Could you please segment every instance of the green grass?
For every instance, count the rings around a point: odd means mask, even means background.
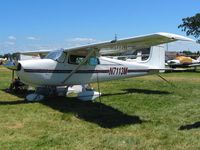
[[[137,78],[132,78],[119,81],[113,81],[99,84],[103,95],[101,98],[101,104],[98,99],[96,102],[83,102],[79,101],[74,98],[54,98],[38,103],[25,103],[23,95],[14,96],[4,91],[9,85],[11,75],[9,71],[1,67],[0,70],[0,149],[82,149],[159,149],[200,149],[200,73],[168,73],[162,75],[176,86],[174,87],[167,84],[155,75]],[[95,83],[94,87],[98,87]]]

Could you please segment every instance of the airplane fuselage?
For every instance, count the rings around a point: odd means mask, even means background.
[[[70,75],[77,66],[76,64],[70,64],[67,62],[59,62],[51,59],[29,60],[19,62],[21,66],[17,73],[17,74],[21,81],[27,84],[38,87],[39,86],[50,86],[73,85],[77,85],[91,83],[99,81],[100,82],[109,80],[124,79],[122,78],[142,76],[153,73],[158,70],[155,70],[149,66],[135,62],[128,62],[114,59],[105,57],[99,57],[99,63],[95,65],[91,65],[87,63],[83,65],[71,76]]]

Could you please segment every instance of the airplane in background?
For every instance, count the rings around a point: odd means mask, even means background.
[[[36,87],[35,93],[27,95],[26,99],[29,101],[38,101],[43,100],[45,96],[54,94],[58,92],[58,87],[65,87],[64,93],[68,93],[67,92],[70,86],[75,85],[82,85],[82,90],[78,95],[78,99],[85,101],[93,100],[102,94],[99,92],[95,91],[91,88],[85,86],[91,83],[106,81],[142,76],[152,74],[157,74],[161,70],[165,70],[165,51],[164,47],[159,45],[166,43],[173,42],[179,40],[188,41],[192,41],[194,40],[185,37],[173,34],[167,33],[156,33],[152,34],[128,38],[103,42],[76,47],[68,48],[49,52],[44,52],[45,54],[48,53],[43,59],[29,60],[23,60],[19,61],[15,64],[11,65],[7,65],[8,68],[15,70],[17,75],[23,83]],[[144,48],[149,49],[150,55],[148,59],[144,61],[136,62],[119,60],[102,56],[104,54],[118,53],[120,52],[131,51]],[[37,52],[25,52],[22,54],[30,55],[33,53],[39,53]]]
[[[4,64],[7,60],[7,58],[0,58],[0,65]]]
[[[200,58],[199,56],[196,60],[191,58],[192,57],[182,56],[177,56],[176,59],[172,60],[168,60],[167,62],[167,66],[168,66],[172,68],[185,68],[196,67],[200,66]]]

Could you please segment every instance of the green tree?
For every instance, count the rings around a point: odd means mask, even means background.
[[[9,59],[12,55],[9,53],[5,54],[4,53],[4,58],[5,58]]]
[[[181,53],[183,53],[187,55],[192,55],[194,53],[190,51],[186,51],[186,50]]]
[[[190,36],[191,35],[198,39],[200,41],[199,37],[200,39],[200,13],[198,13],[194,16],[181,19],[183,20],[181,21],[184,22],[177,27],[182,29],[182,31],[186,32],[187,36]]]

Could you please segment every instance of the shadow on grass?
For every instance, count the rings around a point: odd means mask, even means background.
[[[200,128],[200,122],[195,122],[195,123],[182,126],[177,130],[189,130],[193,129]]]
[[[1,91],[6,93],[9,94],[16,96],[20,98],[25,98],[26,96],[27,95],[35,92],[32,90],[26,91],[28,90],[15,91],[11,91],[8,89],[1,89]]]
[[[142,89],[138,89],[133,88],[129,89],[125,89],[122,91],[126,91],[128,93],[135,93],[148,94],[161,94],[163,95],[168,94],[172,94],[170,92],[166,91],[152,90]]]
[[[133,88],[129,89],[125,89],[121,90],[125,92],[123,92],[108,94],[102,94],[102,96],[108,96],[121,95],[125,95],[129,93],[133,93],[146,94],[161,94],[162,95],[171,94],[171,92],[164,91],[154,90],[140,89]]]
[[[23,100],[20,100],[16,101],[0,101],[0,105],[16,105],[23,104],[27,104],[27,102]]]
[[[134,116],[126,114],[117,109],[114,108],[110,106],[108,106],[102,103],[96,102],[85,102],[78,100],[75,98],[56,97],[54,98],[50,98],[46,100],[39,102],[40,103],[53,109],[59,111],[63,113],[72,113],[79,119],[94,123],[104,128],[115,128],[121,126],[129,125],[140,124],[144,121],[139,118],[141,117],[137,116]],[[28,102],[24,101],[0,101],[0,105],[9,105],[28,104]],[[19,96],[21,99],[24,94],[20,93]],[[18,96],[18,93],[13,95]]]
[[[50,107],[63,113],[74,113],[77,118],[90,122],[97,124],[102,127],[105,128],[113,128],[121,126],[129,125],[134,124],[140,124],[143,122],[138,116],[134,116],[128,115],[114,108],[98,102],[86,102],[80,101],[74,98],[60,98],[58,99],[50,99],[46,101],[40,102],[43,104]]]

